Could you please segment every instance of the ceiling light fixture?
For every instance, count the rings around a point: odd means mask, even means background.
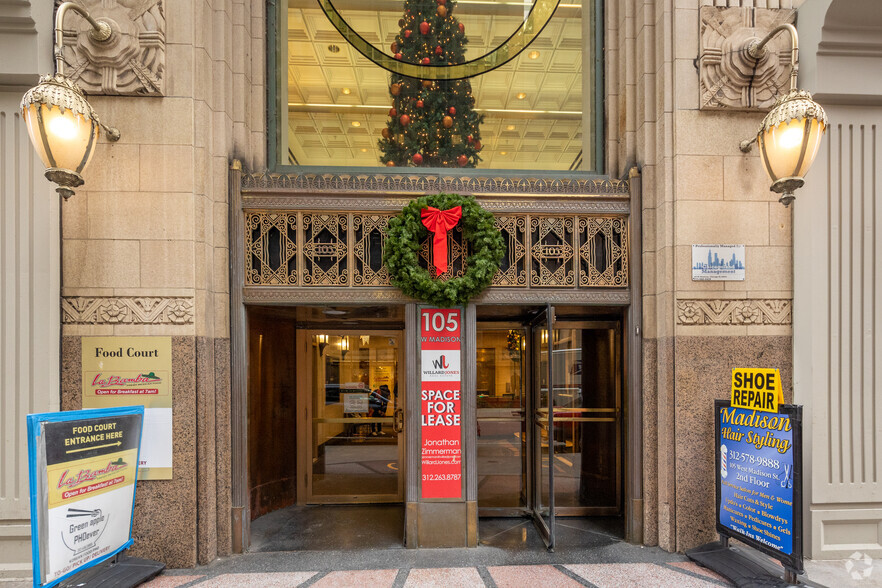
[[[345,95],[350,95],[351,93],[351,89],[347,87],[343,87],[345,88],[342,88],[341,93]]]
[[[362,124],[358,121],[352,121],[351,124],[354,127],[360,127],[361,125]]]
[[[87,20],[92,27],[88,34],[92,41],[99,44],[108,42],[114,36],[111,27],[107,22],[94,20],[84,8],[71,2],[64,2],[58,8],[55,19],[55,75],[42,75],[39,84],[26,92],[22,99],[20,107],[32,144],[46,168],[45,177],[58,185],[57,191],[66,200],[75,194],[73,189],[84,184],[82,173],[91,160],[98,138],[99,128],[105,130],[108,140],[117,141],[120,137],[120,132],[101,123],[84,94],[74,81],[64,75],[63,42],[63,19],[68,10],[74,11]]]
[[[514,131],[516,127],[514,126],[516,125],[507,125],[506,128],[507,131]]]
[[[528,55],[529,59],[534,60],[536,59],[540,56],[540,52],[537,50],[532,50]]]
[[[334,44],[330,44],[329,46],[328,44],[327,50],[331,53],[335,54],[340,52],[342,50],[341,49],[338,45]]]
[[[526,94],[527,93],[521,92],[516,95],[517,99],[522,100],[526,98]]]

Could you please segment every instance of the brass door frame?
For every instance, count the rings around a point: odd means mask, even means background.
[[[377,503],[400,503],[404,502],[406,426],[398,434],[398,475],[397,494],[314,496],[312,488],[313,392],[312,387],[313,377],[312,336],[319,334],[356,337],[360,335],[393,336],[398,337],[398,364],[397,375],[399,388],[396,399],[399,411],[406,412],[406,371],[404,350],[405,344],[405,330],[384,330],[356,329],[298,329],[296,336],[296,347],[298,358],[303,360],[304,369],[298,369],[296,398],[298,404],[297,421],[297,503],[302,505],[309,504],[354,504]],[[391,417],[384,417],[380,422],[394,425],[395,417],[394,411]]]
[[[614,334],[613,372],[615,376],[615,404],[613,417],[599,416],[609,412],[609,409],[581,409],[576,412],[593,413],[599,413],[598,416],[582,417],[571,417],[555,416],[555,423],[576,422],[616,422],[616,507],[556,507],[556,516],[606,516],[622,514],[623,494],[623,424],[624,420],[623,405],[623,372],[622,320],[606,320],[602,321],[565,321],[555,322],[555,330],[567,329],[590,330],[612,330]]]
[[[575,411],[591,414],[584,417],[569,417],[555,415],[554,424],[572,422],[616,422],[615,458],[616,462],[616,505],[612,507],[555,507],[555,516],[567,517],[586,516],[606,516],[622,514],[623,502],[623,434],[624,427],[623,386],[623,319],[613,320],[555,320],[553,332],[564,329],[585,330],[612,330],[614,334],[613,349],[613,371],[615,375],[615,407],[611,409],[582,409]],[[535,349],[532,324],[513,321],[503,322],[481,321],[476,323],[476,330],[481,331],[517,329],[524,331],[528,346],[525,350],[526,359],[522,360],[523,371],[525,413],[522,418],[526,434],[525,444],[526,454],[522,458],[524,482],[527,494],[524,507],[479,507],[479,517],[509,517],[525,516],[530,513],[536,499],[534,484],[536,477],[536,468],[533,430],[535,423],[534,407],[538,397],[537,383],[533,376],[533,356]],[[519,419],[503,419],[514,422]],[[613,411],[612,417],[606,415]],[[590,311],[590,307],[586,307],[586,312]]]

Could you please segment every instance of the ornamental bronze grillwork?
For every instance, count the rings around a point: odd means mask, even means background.
[[[531,232],[531,248],[532,262],[531,285],[541,287],[572,287],[576,285],[573,248],[575,218],[571,217],[533,217],[530,222]]]
[[[347,270],[348,250],[348,214],[334,214],[304,213],[302,218],[303,246],[303,258],[302,285],[307,286],[345,286],[349,283]]]
[[[247,286],[315,286],[391,288],[388,273],[382,262],[388,222],[395,215],[375,212],[355,213],[268,211],[246,211],[245,216],[245,281]],[[505,213],[496,215],[496,226],[502,232],[507,249],[491,287],[510,289],[554,288],[559,289],[624,288],[629,285],[629,227],[627,216],[587,214],[564,215],[518,214]],[[448,233],[449,268],[441,280],[464,275],[468,253],[463,243],[462,228],[458,226]],[[420,266],[432,273],[430,238],[425,238],[420,247]]]
[[[389,274],[382,261],[388,223],[392,215],[371,214],[369,215],[353,215],[352,225],[354,238],[354,251],[353,286],[383,286],[390,285]]]
[[[297,285],[297,237],[296,232],[298,216],[294,213],[247,213],[245,222],[246,234],[245,239],[246,283],[253,285]]]
[[[495,220],[496,228],[502,232],[506,245],[506,252],[500,264],[500,269],[494,277],[493,286],[516,287],[527,287],[527,216],[498,216]]]
[[[438,277],[433,258],[432,237],[430,234],[421,244],[419,257],[420,263],[420,267],[427,270],[433,278],[439,277],[444,280],[456,277],[460,277],[464,275],[467,269],[465,249],[463,242],[461,225],[458,224],[451,230],[447,232],[448,258],[448,270]]]
[[[618,287],[627,286],[628,267],[627,248],[627,221],[623,218],[586,217],[578,219],[580,239],[580,286],[613,286]]]

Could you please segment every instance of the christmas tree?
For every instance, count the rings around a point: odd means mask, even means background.
[[[463,167],[476,167],[482,147],[479,127],[484,117],[474,111],[474,100],[469,80],[436,81],[415,79],[392,73],[390,84],[392,103],[387,127],[383,129],[378,145],[382,153],[381,161],[388,166]],[[465,62],[466,28],[453,15],[456,2],[449,0],[404,0],[404,18],[399,20],[400,31],[391,47],[394,57],[405,62],[427,65],[453,65]]]

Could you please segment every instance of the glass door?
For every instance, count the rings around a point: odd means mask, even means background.
[[[403,457],[403,425],[404,393],[403,362],[401,357],[403,337],[401,331],[312,331],[305,332],[306,352],[309,356],[308,390],[311,398],[307,399],[308,455],[306,459],[307,503],[401,502],[403,498],[403,478],[400,474]]]
[[[533,354],[533,386],[531,420],[533,455],[533,501],[531,507],[534,522],[548,549],[554,550],[554,528],[555,508],[554,503],[555,433],[553,403],[554,391],[554,375],[552,355],[552,345],[554,330],[554,308],[549,304],[534,320],[531,325],[531,331]]]

